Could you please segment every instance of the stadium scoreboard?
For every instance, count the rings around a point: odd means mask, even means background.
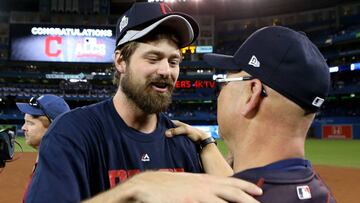
[[[10,47],[11,49],[10,60],[15,61],[57,62],[74,62],[97,63],[112,63],[115,46],[115,26],[87,26],[61,25],[31,24],[10,24]]]

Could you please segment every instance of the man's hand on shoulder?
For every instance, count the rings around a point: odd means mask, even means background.
[[[168,129],[165,133],[165,134],[167,137],[171,137],[179,135],[185,135],[189,137],[192,141],[196,143],[200,143],[203,140],[210,137],[211,136],[205,133],[205,132],[201,130],[191,126],[187,124],[177,120],[172,120],[172,122],[178,127]]]

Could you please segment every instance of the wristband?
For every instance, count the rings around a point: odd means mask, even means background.
[[[212,137],[208,137],[210,138],[207,138],[201,141],[200,144],[200,149],[202,149],[207,145],[213,143],[216,145],[217,145],[217,144],[216,140]]]

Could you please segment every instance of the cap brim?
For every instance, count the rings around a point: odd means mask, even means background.
[[[35,116],[40,116],[45,115],[43,111],[41,109],[33,107],[27,103],[16,103],[16,104],[18,108],[21,112]]]
[[[234,57],[229,55],[217,54],[205,54],[203,57],[204,61],[210,65],[215,67],[216,69],[223,70],[239,70],[240,72],[241,68],[234,62]]]
[[[197,38],[198,32],[198,28],[197,26],[193,29],[195,22],[191,22],[194,20],[188,18],[182,14],[176,14],[172,14],[164,17],[150,25],[141,30],[128,30],[126,33],[118,43],[117,46],[124,44],[128,42],[133,41],[140,38],[144,36],[153,30],[160,25],[165,25],[176,31],[176,34],[178,34],[180,38],[180,44],[181,48],[189,45]]]

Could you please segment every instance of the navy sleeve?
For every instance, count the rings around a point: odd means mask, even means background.
[[[87,163],[85,149],[85,144],[81,138],[81,130],[79,130],[79,121],[75,121],[66,114],[54,122],[48,130],[41,143],[39,151],[39,162],[31,183],[29,189],[25,203],[36,202],[36,203],[47,202],[78,202],[85,197],[90,197],[90,190],[88,180]]]
[[[204,171],[201,162],[200,156],[197,150],[196,144],[192,142],[188,137],[184,135],[185,136],[179,136],[172,138],[175,139],[183,139],[183,142],[179,143],[179,142],[175,144],[178,145],[184,145],[179,147],[178,146],[179,152],[182,155],[178,157],[183,157],[183,163],[184,167],[186,170],[186,172],[197,173],[204,173]]]
[[[203,169],[200,157],[197,146],[188,136],[184,135],[179,135],[174,137],[170,138],[172,146],[172,148],[176,149],[176,151],[175,156],[179,157],[183,157],[181,165],[182,164],[183,165],[186,172],[197,173],[204,173],[204,169]],[[176,127],[174,123],[168,118],[164,115],[164,118],[166,118],[167,126],[167,128],[172,128]]]

